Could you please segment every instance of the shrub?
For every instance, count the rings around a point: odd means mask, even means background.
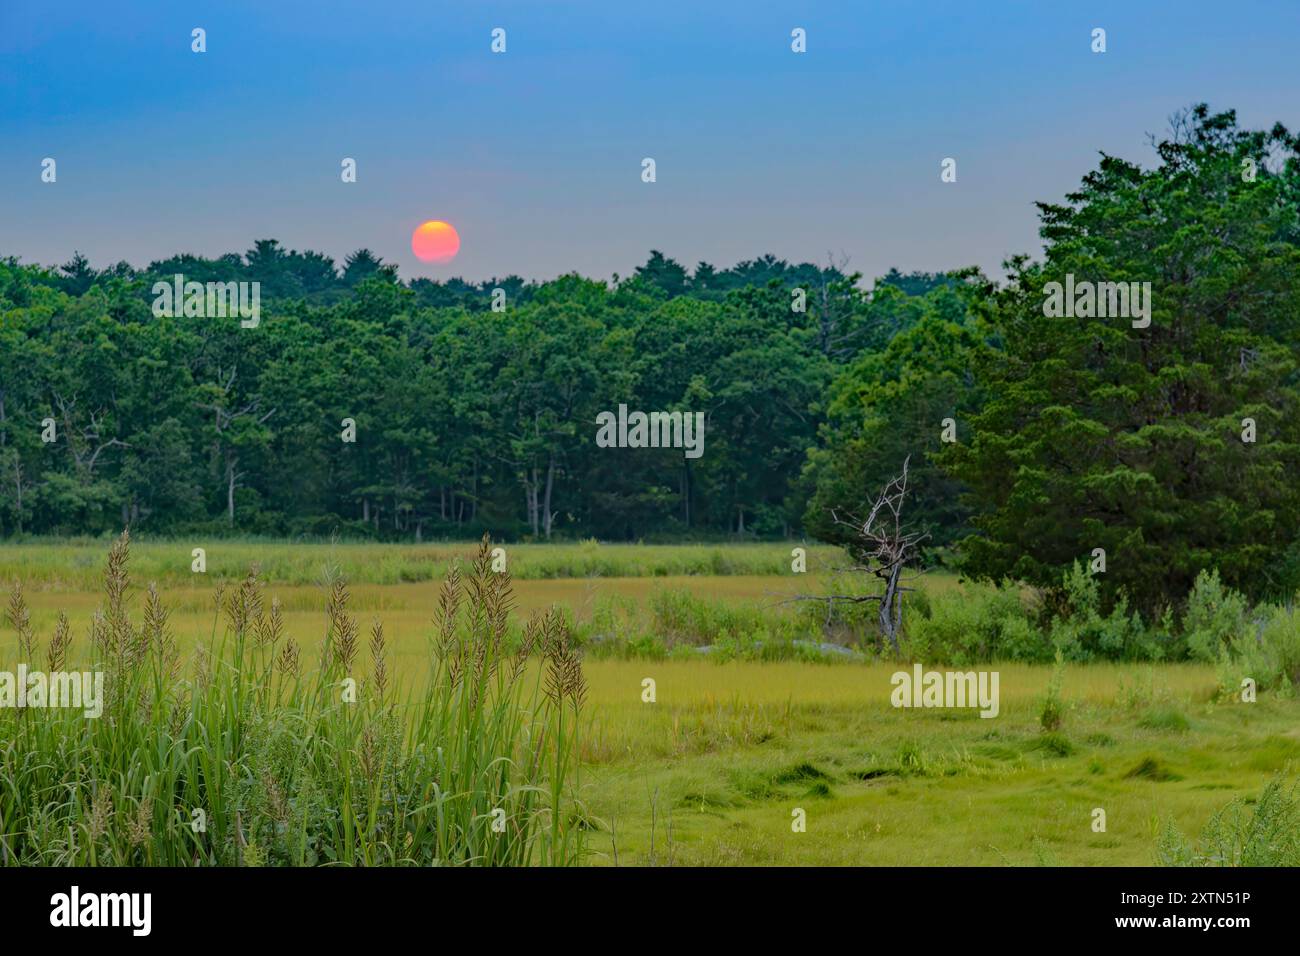
[[[940,664],[962,665],[1002,660],[1040,662],[1050,659],[1048,643],[1030,620],[1016,591],[971,588],[961,593],[941,596],[930,601],[928,618],[918,615],[906,620],[905,650],[914,659]]]
[[[1256,624],[1231,640],[1226,651],[1220,653],[1220,690],[1230,695],[1239,692],[1242,678],[1251,677],[1259,688],[1273,689],[1287,696],[1300,678],[1300,621],[1292,609],[1273,607],[1261,608]]]
[[[799,602],[797,613],[800,631],[810,637],[818,635],[824,640],[845,645],[870,645],[883,649],[884,641],[877,622],[878,606],[875,602],[823,601],[819,599]],[[865,595],[877,592],[874,583],[864,581],[862,574],[833,574],[822,584],[824,595]],[[920,590],[904,593],[902,600],[904,622],[909,614],[928,613],[928,597]]]
[[[1237,798],[1213,815],[1195,841],[1188,839],[1171,819],[1166,821],[1157,842],[1157,861],[1164,866],[1265,866],[1292,867],[1300,865],[1300,781],[1294,781],[1288,788],[1280,778],[1274,778],[1265,787],[1251,810],[1249,799]]]
[[[924,749],[918,742],[911,740],[906,740],[899,743],[897,755],[897,765],[899,774],[905,776],[923,776],[927,775],[928,762]]]
[[[1189,656],[1194,660],[1205,662],[1218,661],[1221,651],[1245,633],[1247,622],[1247,604],[1244,596],[1221,584],[1217,569],[1211,571],[1201,570],[1189,595],[1183,622],[1183,634]]]
[[[1061,697],[1061,689],[1064,673],[1064,660],[1062,652],[1059,648],[1056,653],[1055,662],[1040,712],[1040,725],[1044,732],[1053,733],[1058,730],[1062,723],[1064,714],[1064,709]]]
[[[928,591],[923,588],[917,588],[903,594],[901,601],[904,620],[909,618],[920,619],[929,619],[932,615],[932,608],[933,602]]]
[[[1129,613],[1127,596],[1120,594],[1109,614],[1103,615],[1100,608],[1100,590],[1097,578],[1076,561],[1063,576],[1064,612],[1052,622],[1051,641],[1067,660],[1085,662],[1096,659],[1121,660],[1159,659],[1165,653],[1153,635],[1148,633],[1138,612]]]
[[[1187,718],[1178,708],[1170,706],[1149,708],[1139,719],[1138,726],[1148,729],[1178,732],[1185,732],[1191,727]]]
[[[598,597],[589,623],[574,625],[584,653],[594,658],[696,659],[704,655],[716,663],[734,660],[769,661],[797,659],[820,663],[832,663],[860,659],[860,655],[843,653],[840,648],[828,648],[817,639],[820,629],[798,614],[776,612],[766,607],[705,600],[679,589],[657,589],[651,592],[644,606],[632,598]]]
[[[792,614],[776,612],[765,607],[704,600],[682,590],[657,590],[651,593],[648,602],[655,634],[671,649],[683,646],[708,647],[710,658],[719,661],[739,659],[752,660],[786,660],[810,655],[806,638],[818,636],[818,630],[808,625],[807,618]],[[805,638],[801,646],[795,642]]]
[[[1153,666],[1132,675],[1132,682],[1126,674],[1119,677],[1116,698],[1116,704],[1131,712],[1175,709],[1173,695],[1167,685],[1157,684],[1157,676]]]

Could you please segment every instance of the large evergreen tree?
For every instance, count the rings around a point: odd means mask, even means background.
[[[1232,113],[1212,114],[1202,105],[1181,117],[1158,149],[1160,163],[1149,170],[1107,155],[1064,204],[1040,204],[1046,256],[1040,264],[1017,259],[1010,284],[997,296],[994,325],[998,349],[979,353],[976,373],[986,401],[968,423],[970,437],[945,453],[950,472],[970,487],[977,531],[963,541],[967,571],[987,578],[1019,580],[1050,588],[1060,584],[1064,570],[1104,548],[1103,594],[1113,599],[1121,588],[1148,613],[1182,599],[1201,568],[1218,567],[1226,583],[1252,594],[1292,593],[1298,584],[1295,546],[1300,520],[1300,281],[1300,170],[1296,139],[1279,126],[1266,133],[1241,130]],[[1149,327],[1137,328],[1127,317],[1048,317],[1048,283],[1083,282],[1151,282],[1153,308]],[[1244,419],[1256,422],[1256,441],[1243,442]]]

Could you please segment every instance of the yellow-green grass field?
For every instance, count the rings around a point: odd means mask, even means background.
[[[1169,818],[1191,833],[1234,796],[1254,796],[1274,774],[1294,775],[1300,766],[1300,703],[1264,693],[1256,704],[1215,701],[1215,669],[1196,665],[1095,665],[1066,667],[1061,694],[1066,711],[1059,731],[1044,734],[1037,719],[1052,669],[1015,664],[983,665],[1000,673],[1000,715],[983,720],[973,710],[897,709],[890,705],[890,676],[900,665],[882,663],[716,662],[703,655],[694,660],[589,660],[579,795],[589,822],[589,864],[1137,865],[1154,863],[1157,828]],[[259,564],[269,598],[282,602],[286,633],[301,644],[308,660],[325,633],[323,583],[336,573],[352,581],[350,608],[363,626],[381,619],[393,653],[390,666],[403,683],[421,680],[440,574],[453,556],[472,554],[474,544],[417,546],[215,543],[208,546],[208,574],[191,574],[188,541],[132,544],[132,580],[136,590],[157,579],[184,651],[223,628],[212,606],[217,580],[237,581],[251,562]],[[519,615],[559,603],[582,621],[604,597],[643,604],[657,587],[683,590],[712,601],[764,606],[773,615],[792,613],[780,598],[810,590],[842,560],[833,548],[810,548],[808,575],[789,573],[790,545],[617,546],[586,544],[507,546]],[[106,547],[102,541],[0,546],[0,584],[22,583],[37,634],[46,641],[59,610],[69,614],[78,650],[84,651]],[[931,593],[967,587],[948,574],[920,579]],[[806,814],[806,832],[791,832],[792,811]],[[656,702],[643,702],[644,680],[655,681]],[[1093,831],[1096,808],[1105,810],[1106,832]]]
[[[1037,717],[1051,669],[1018,665],[993,665],[1001,674],[1001,712],[997,718],[981,719],[973,711],[896,709],[889,705],[891,665],[822,666],[794,663],[617,662],[599,662],[591,668],[593,724],[584,742],[586,792],[592,812],[607,824],[593,842],[598,862],[705,864],[944,865],[1151,865],[1158,827],[1169,818],[1191,833],[1233,796],[1256,794],[1273,774],[1300,768],[1300,709],[1294,701],[1213,704],[1214,674],[1210,667],[1094,665],[1068,669],[1064,680],[1065,720],[1057,733],[1043,734]],[[641,680],[656,681],[657,704],[641,703]],[[806,811],[807,831],[791,832],[793,809]],[[1106,833],[1092,832],[1095,807],[1106,812]]]
[[[271,584],[314,585],[337,573],[353,585],[440,582],[451,562],[473,554],[478,542],[427,544],[380,544],[335,542],[291,543],[250,540],[208,540],[198,537],[165,541],[133,539],[131,546],[132,576],[138,581],[153,581],[170,586],[191,584],[199,577],[192,572],[194,548],[204,550],[204,580],[240,579],[256,564],[262,579]],[[695,544],[675,545],[613,544],[586,541],[574,544],[505,544],[509,570],[515,580],[609,577],[658,578],[683,575],[690,576],[782,575],[790,572],[792,547],[805,548],[809,570],[827,569],[847,563],[838,548],[806,543]],[[81,539],[58,542],[0,543],[0,580],[21,579],[27,589],[96,589],[100,585],[104,559],[112,539]]]

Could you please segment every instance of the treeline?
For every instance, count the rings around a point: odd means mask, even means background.
[[[32,280],[79,298],[97,284],[107,287],[116,279],[151,286],[154,281],[170,281],[177,273],[197,282],[258,281],[262,297],[273,300],[300,299],[311,305],[332,305],[354,296],[363,281],[374,278],[397,284],[397,264],[386,263],[367,248],[358,249],[340,264],[328,255],[311,251],[286,250],[276,239],[262,239],[244,254],[230,253],[214,259],[184,254],[151,263],[141,270],[124,261],[97,271],[81,252],[54,271],[34,270]],[[654,249],[645,264],[635,270],[634,280],[670,297],[683,296],[721,302],[732,292],[750,288],[762,288],[772,283],[824,292],[828,284],[846,277],[839,267],[804,264],[794,265],[768,254],[721,271],[704,261],[690,270]],[[547,284],[511,275],[474,284],[457,277],[442,282],[421,278],[407,282],[415,307],[462,307],[471,312],[491,309],[493,291],[500,289],[514,306],[529,303]],[[881,280],[910,294],[922,294],[945,279],[926,273],[900,274],[895,268]],[[613,285],[623,284],[616,274]]]
[[[1030,582],[1056,593],[1076,561],[1095,569],[1108,608],[1123,596],[1147,615],[1184,598],[1201,569],[1217,566],[1226,584],[1251,596],[1294,594],[1300,575],[1300,148],[1285,127],[1251,131],[1201,105],[1177,116],[1150,169],[1107,155],[1061,203],[1040,203],[1043,258],[1014,257],[997,284],[972,269],[944,276],[890,273],[866,292],[857,273],[763,257],[722,271],[702,262],[691,270],[656,252],[633,276],[604,283],[570,275],[548,282],[399,282],[395,270],[362,249],[343,264],[262,241],[246,254],[211,260],[180,256],[136,272],[124,264],[97,273],[80,257],[55,272],[10,261],[0,266],[0,525],[4,533],[95,533],[128,524],[159,533],[222,528],[268,534],[356,533],[404,540],[490,531],[499,537],[639,539],[717,534],[848,539],[846,520],[911,456],[911,520],[930,532],[929,543],[974,576]],[[180,272],[193,281],[261,281],[264,309],[255,330],[228,318],[156,318],[150,310],[152,282]],[[689,460],[676,448],[597,448],[595,415],[624,405],[639,410],[705,413],[704,456]],[[1150,283],[1150,321],[1084,304],[1046,310],[1051,289]],[[42,420],[54,419],[59,440],[42,443]],[[344,418],[356,422],[356,443],[341,442]]]
[[[792,490],[820,421],[820,396],[852,354],[882,345],[932,306],[900,286],[955,295],[943,277],[892,275],[874,296],[863,295],[857,275],[765,257],[721,271],[702,263],[691,272],[657,252],[631,277],[607,284],[570,275],[546,283],[397,281],[396,271],[361,249],[339,270],[329,258],[261,241],[244,256],[174,257],[137,272],[122,264],[97,273],[79,256],[56,272],[7,261],[0,268],[0,528],[5,533],[93,534],[128,525],[157,534],[220,530],[281,535],[347,533],[407,540],[488,532],[511,539],[587,536],[620,539],[701,534],[787,535],[800,528],[804,504]],[[595,447],[596,415],[623,404],[634,410],[703,412],[706,417],[705,456],[691,461],[679,449]],[[154,316],[152,285],[178,274],[197,282],[259,281],[263,305],[256,329],[232,317]],[[492,311],[493,289],[504,290],[504,311]],[[354,424],[355,442],[344,442],[345,419]]]

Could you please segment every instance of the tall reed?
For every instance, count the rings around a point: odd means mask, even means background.
[[[257,570],[215,596],[212,632],[183,667],[160,593],[151,585],[138,623],[130,615],[129,536],[124,533],[111,549],[104,578],[105,601],[81,656],[62,616],[43,661],[51,671],[74,667],[105,674],[103,716],[87,718],[81,709],[0,706],[0,864],[54,865],[564,865],[578,862],[584,850],[574,771],[585,683],[564,618],[555,610],[534,618],[512,639],[510,578],[492,570],[486,537],[466,574],[453,564],[443,584],[424,679],[398,674],[390,666],[381,622],[372,625],[366,658],[343,580],[332,582],[319,664],[306,671],[301,646],[285,633],[278,602],[267,603]],[[8,615],[18,633],[17,657],[35,669],[36,647],[20,591],[14,588]]]

